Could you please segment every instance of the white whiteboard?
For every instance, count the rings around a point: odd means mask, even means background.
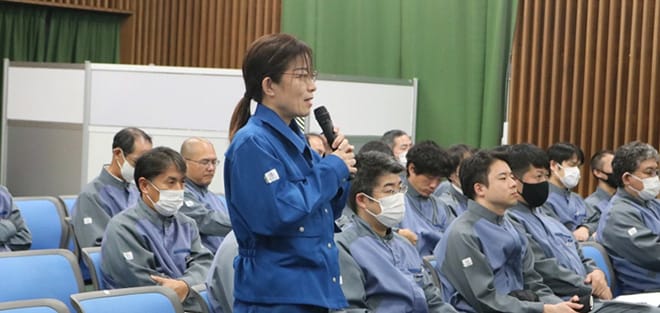
[[[412,81],[407,85],[360,82],[325,80],[318,80],[317,85],[317,90],[314,96],[314,102],[315,106],[325,105],[330,114],[334,127],[339,127],[342,133],[353,136],[379,136],[391,129],[399,129],[405,131],[414,138],[416,114],[416,87]],[[320,133],[321,129],[315,121],[309,123],[311,131]],[[313,120],[313,112],[308,120]]]
[[[90,125],[110,125],[205,130],[228,132],[230,118],[236,104],[245,91],[241,70],[102,64],[91,64]],[[359,136],[380,135],[391,129],[401,129],[414,136],[416,116],[416,80],[394,80],[379,82],[375,79],[361,78],[322,75],[316,83],[317,87],[314,97],[315,106],[325,105],[330,113],[334,123],[347,135]],[[316,122],[309,122],[310,131],[321,132]]]
[[[243,95],[243,83],[240,70],[165,67],[157,66],[135,66],[100,64],[91,64],[90,116],[89,123],[95,125],[133,126],[163,128],[227,131],[231,115],[236,104]]]
[[[84,85],[85,73],[83,67],[73,68],[59,68],[55,65],[41,64],[48,67],[23,67],[19,65],[12,64],[8,69],[7,84],[8,91],[7,96],[6,118],[14,120],[35,121],[71,123],[79,124],[83,123]]]

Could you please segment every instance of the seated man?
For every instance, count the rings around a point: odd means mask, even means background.
[[[200,233],[202,242],[206,248],[215,253],[224,237],[231,229],[231,223],[229,217],[227,208],[217,195],[210,191],[208,188],[214,178],[215,172],[220,161],[217,158],[213,144],[208,140],[200,138],[189,138],[181,145],[181,155],[186,161],[186,176],[185,183],[184,204],[179,211],[195,220]]]
[[[456,219],[445,233],[435,251],[437,262],[437,269],[440,275],[445,296],[456,309],[462,312],[574,312],[580,310],[584,305],[571,301],[579,301],[579,297],[574,297],[568,302],[563,302],[544,284],[538,273],[534,271],[534,259],[526,237],[517,231],[514,225],[504,217],[506,210],[517,203],[516,180],[503,156],[495,152],[481,151],[464,161],[460,175],[461,183],[466,196],[473,201],[469,201],[468,210]]]
[[[31,234],[26,225],[17,206],[14,204],[12,196],[6,187],[0,185],[0,252],[27,250],[31,247],[32,239]]]
[[[609,150],[602,150],[593,155],[591,162],[592,175],[596,178],[598,182],[596,191],[595,191],[585,199],[585,203],[594,209],[596,216],[596,220],[600,220],[600,218],[608,208],[610,199],[616,191],[617,186],[612,171],[612,161],[615,154]]]
[[[397,129],[393,129],[386,132],[382,135],[381,140],[388,145],[391,149],[393,156],[398,160],[401,165],[406,166],[407,162],[407,152],[411,149],[413,145],[411,137],[407,133],[402,130]]]
[[[660,181],[658,177],[658,164],[659,158],[657,150],[649,144],[638,142],[632,142],[618,148],[612,162],[613,171],[618,188],[610,203],[608,214],[602,216],[597,235],[597,240],[604,246],[611,258],[616,274],[618,286],[623,294],[637,293],[660,289],[660,204],[656,198],[660,190]]]
[[[114,137],[112,145],[112,157],[110,165],[104,165],[98,177],[84,186],[72,210],[72,223],[76,239],[80,248],[99,246],[107,224],[112,217],[125,209],[135,205],[138,198],[138,191],[135,186],[133,176],[135,162],[142,154],[152,148],[152,141],[150,136],[140,129],[131,127],[120,130]]]
[[[447,177],[450,173],[448,157],[446,151],[442,149],[433,141],[424,141],[412,147],[407,155],[407,173],[406,184],[408,188],[405,198],[406,214],[399,227],[408,229],[417,235],[417,249],[421,256],[431,255],[435,246],[448,226],[456,217],[447,206],[432,194],[443,177]]]
[[[541,213],[535,209],[547,199],[548,191],[547,175],[549,170],[547,156],[543,150],[531,144],[518,144],[510,147],[506,157],[514,174],[518,180],[518,204],[507,211],[506,216],[526,235],[535,259],[534,268],[542,277],[544,283],[550,287],[555,294],[567,300],[575,295],[586,297],[592,295],[598,299],[609,300],[613,297],[602,270],[598,269],[592,260],[584,257],[580,247],[570,232],[560,222]],[[624,303],[595,301],[593,312],[610,312],[614,313],[630,311],[640,312],[640,307]]]
[[[475,151],[474,149],[464,144],[459,144],[449,147],[448,152],[450,163],[452,171],[447,180],[439,185],[434,194],[457,216],[464,212],[467,208],[467,197],[463,194],[459,177],[460,166],[463,160],[471,156]]]
[[[556,143],[548,148],[547,152],[549,159],[549,165],[551,170],[549,195],[548,199],[540,209],[546,214],[556,219],[572,232],[578,241],[586,241],[595,231],[598,224],[597,217],[593,209],[586,204],[581,196],[571,191],[579,182],[581,176],[579,167],[583,164],[584,158],[584,154],[580,148],[570,143]]]
[[[334,237],[339,249],[340,267],[343,281],[342,289],[349,304],[346,312],[417,312],[457,312],[450,306],[442,302],[440,290],[433,285],[428,274],[422,267],[422,260],[417,251],[406,239],[392,231],[392,227],[398,224],[404,216],[404,187],[398,174],[405,169],[388,155],[376,151],[358,154],[358,171],[352,182],[349,198],[350,207],[355,213],[352,224]]]
[[[144,154],[136,163],[135,177],[140,193],[140,197],[136,206],[125,210],[111,219],[107,227],[102,246],[102,258],[101,269],[104,283],[110,288],[121,288],[153,285],[157,284],[173,289],[182,301],[188,298],[190,287],[204,282],[212,260],[212,254],[202,245],[198,229],[194,220],[178,212],[184,201],[184,181],[186,166],[180,154],[170,148],[158,147]],[[183,308],[187,310],[196,307],[192,301],[186,301]]]

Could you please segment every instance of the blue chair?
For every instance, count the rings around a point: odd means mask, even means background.
[[[192,286],[191,290],[191,294],[193,298],[195,303],[198,305],[200,313],[211,313],[211,308],[210,310],[211,305],[208,296],[208,292],[205,284],[200,284]]]
[[[3,313],[70,313],[66,305],[60,301],[53,299],[35,299],[33,300],[27,300],[4,302],[0,303],[0,312]]]
[[[34,250],[7,252],[0,253],[0,302],[32,299],[47,298],[55,299],[68,304],[70,295],[81,292],[83,288],[83,283],[75,256],[69,251],[65,249],[47,249],[43,250]]]
[[[80,250],[78,246],[76,241],[75,234],[71,220],[73,212],[74,207],[78,197],[77,195],[60,195],[58,197],[66,209],[67,215],[67,221],[69,225],[69,232],[68,249],[74,253],[79,259],[79,265],[81,270],[82,276],[84,281],[87,282],[91,280],[90,272],[86,265],[82,260],[82,256],[78,254],[80,254]]]
[[[152,312],[157,313],[183,313],[183,307],[177,296],[173,290],[162,286],[149,286],[145,287],[139,287],[115,289],[74,294],[70,296],[75,310],[79,313],[148,313]]]
[[[67,213],[59,199],[53,197],[15,197],[14,202],[18,207],[25,222],[32,235],[32,241],[31,250],[46,249],[66,249],[68,244],[69,226],[67,222]]]
[[[82,260],[84,265],[89,269],[89,273],[93,286],[95,290],[102,290],[106,288],[103,282],[101,270],[101,247],[88,247],[82,249]]]
[[[581,249],[584,256],[591,259],[595,262],[597,267],[601,269],[605,274],[608,283],[614,296],[616,296],[618,292],[618,287],[617,289],[614,270],[609,256],[605,250],[603,246],[596,242],[590,241],[580,242]]]

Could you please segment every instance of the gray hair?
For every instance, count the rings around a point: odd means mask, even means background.
[[[623,187],[623,182],[621,178],[624,173],[631,173],[638,169],[641,163],[646,160],[653,159],[657,162],[660,160],[657,150],[650,144],[637,141],[633,141],[618,148],[615,153],[612,163],[613,173],[615,176],[615,182],[618,187]]]

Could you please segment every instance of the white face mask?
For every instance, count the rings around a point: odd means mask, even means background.
[[[657,176],[641,179],[632,174],[629,174],[633,177],[643,183],[643,190],[636,190],[634,187],[630,186],[632,189],[637,191],[640,198],[647,201],[655,199],[660,192],[660,178]]]
[[[122,152],[122,157],[124,161],[123,165],[120,165],[121,173],[122,178],[127,182],[130,183],[134,183],[134,168],[128,161],[124,155],[123,150]]]
[[[405,167],[407,166],[407,159],[406,157],[407,151],[402,153],[398,156],[398,160],[399,164],[400,164]]]
[[[184,190],[161,190],[157,187],[151,182],[149,182],[155,189],[159,191],[159,200],[155,203],[147,193],[147,196],[152,203],[156,211],[160,214],[167,217],[171,216],[177,213],[180,208],[183,204],[184,200]]]
[[[562,168],[564,171],[564,176],[559,178],[561,182],[566,188],[571,189],[575,187],[579,183],[581,176],[580,171],[578,167],[562,167],[562,166],[558,164],[559,168]]]
[[[397,226],[402,220],[405,214],[404,193],[399,192],[393,195],[387,196],[377,200],[365,194],[364,195],[368,198],[374,201],[379,203],[381,210],[380,214],[374,214],[369,209],[365,210],[382,224],[387,227],[390,228]]]

